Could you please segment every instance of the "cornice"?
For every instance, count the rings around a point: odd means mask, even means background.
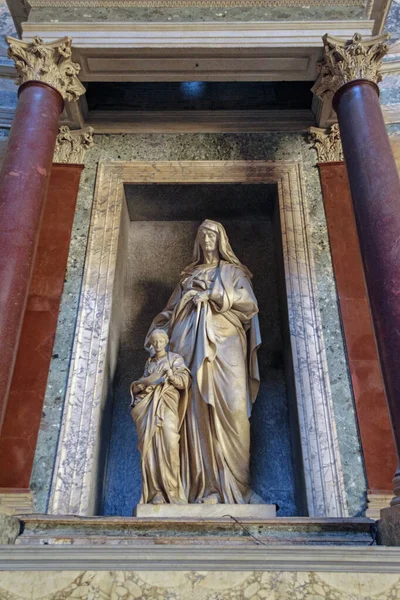
[[[122,48],[257,48],[321,48],[321,39],[328,30],[332,35],[347,39],[351,37],[356,29],[366,38],[371,35],[373,24],[371,20],[337,21],[328,21],[248,22],[227,21],[223,22],[124,22],[50,22],[38,23],[29,21],[23,24],[23,39],[27,41],[39,36],[46,41],[67,35],[72,37],[74,49],[87,48],[95,49]]]

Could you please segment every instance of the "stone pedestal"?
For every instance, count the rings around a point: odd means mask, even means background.
[[[0,513],[0,545],[7,545],[14,544],[16,539],[20,533],[21,529],[21,524],[18,518],[13,516]]]
[[[395,505],[381,510],[380,516],[380,520],[378,523],[378,540],[381,545],[392,546],[400,546],[400,505]]]
[[[270,519],[276,517],[276,505],[260,504],[189,504],[185,505],[171,504],[163,504],[159,505],[149,504],[138,504],[133,511],[133,517],[151,519],[157,518],[164,519],[188,518],[199,519],[214,519],[226,517],[232,517],[236,519]]]

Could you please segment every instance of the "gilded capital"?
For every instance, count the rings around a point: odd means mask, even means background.
[[[84,157],[87,149],[93,145],[93,129],[90,127],[86,127],[82,129],[71,131],[68,126],[60,126],[57,138],[53,162],[58,163],[63,163],[82,164],[84,161]]]
[[[77,100],[86,90],[77,76],[80,70],[80,65],[72,61],[71,38],[65,37],[46,44],[40,37],[35,37],[32,42],[27,42],[7,36],[7,41],[9,45],[8,56],[14,60],[18,76],[17,85],[30,81],[40,81],[52,86],[61,94],[64,100],[71,101]]]
[[[361,34],[355,33],[351,40],[346,40],[327,34],[323,37],[324,47],[324,59],[320,66],[319,75],[312,89],[313,93],[320,97],[328,96],[333,97],[337,90],[345,84],[358,79],[366,79],[378,84],[382,78],[380,71],[382,60],[388,51],[388,46],[385,42],[390,38],[389,34],[382,34],[363,41]]]
[[[344,159],[340,136],[339,125],[336,123],[328,129],[323,129],[315,127],[310,127],[308,130],[309,138],[317,151],[318,157],[318,162],[334,162],[343,161]]]

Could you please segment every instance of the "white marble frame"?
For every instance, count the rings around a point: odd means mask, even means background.
[[[317,293],[301,163],[285,161],[178,161],[142,162],[107,162],[99,166],[75,339],[48,513],[88,516],[94,514],[97,483],[101,417],[105,401],[107,362],[114,280],[125,183],[276,183],[278,188],[289,322],[308,510],[310,517],[347,517],[348,513],[336,428]]]

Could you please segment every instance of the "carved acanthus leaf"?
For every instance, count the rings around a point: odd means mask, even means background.
[[[328,95],[333,96],[337,90],[345,84],[358,79],[367,79],[379,84],[382,78],[380,71],[383,57],[387,54],[389,47],[385,42],[390,38],[389,33],[373,37],[368,40],[363,40],[361,34],[355,33],[352,39],[345,41],[340,38],[326,34],[323,38],[324,44],[324,60],[321,64],[318,78],[312,89],[312,93],[322,97]]]
[[[59,129],[59,133],[57,137],[56,145],[53,162],[60,163],[64,163],[83,164],[86,150],[93,145],[93,128],[88,127],[78,130],[71,131],[68,126],[63,125]]]
[[[336,123],[326,130],[314,127],[310,127],[308,131],[310,140],[316,149],[318,154],[318,162],[335,162],[344,160],[342,146],[340,136],[339,125]]]
[[[67,37],[62,38],[50,43],[44,43],[40,37],[35,37],[32,42],[27,42],[7,36],[7,41],[9,45],[8,56],[14,60],[18,75],[17,85],[34,80],[49,84],[59,92],[65,100],[71,101],[76,100],[86,91],[77,76],[80,70],[80,65],[72,61],[71,39]]]

